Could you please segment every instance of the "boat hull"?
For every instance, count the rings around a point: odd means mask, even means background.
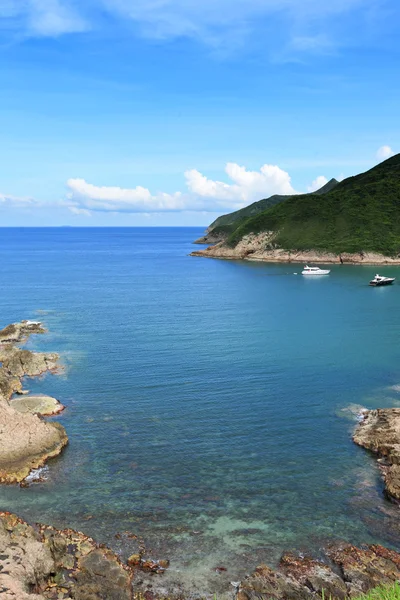
[[[369,284],[370,286],[377,287],[383,286],[392,285],[395,279],[393,279],[395,278],[384,281],[377,282],[375,281],[371,281]]]
[[[315,276],[328,275],[330,272],[330,270],[322,270],[318,272],[302,272],[302,275],[307,276]]]

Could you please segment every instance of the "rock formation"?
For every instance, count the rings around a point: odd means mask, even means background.
[[[353,437],[355,443],[374,452],[381,458],[380,462],[380,466],[383,473],[387,494],[390,498],[400,501],[400,409],[396,408],[389,409],[380,409],[367,411],[363,414],[364,418],[357,427]]]
[[[0,595],[3,600],[54,600],[58,599],[69,600],[132,600],[131,583],[133,572],[110,550],[97,544],[90,538],[81,533],[70,530],[60,531],[51,527],[41,526],[32,527],[14,515],[2,512],[0,516]]]
[[[58,366],[58,355],[53,353],[36,353],[20,348],[14,344],[25,342],[31,334],[44,333],[44,329],[39,322],[22,321],[8,326],[0,332],[0,360],[2,364],[0,368],[0,483],[18,483],[23,481],[32,469],[43,466],[47,459],[58,455],[68,442],[67,434],[59,423],[49,423],[43,420],[42,415],[53,414],[63,407],[51,398],[47,403],[36,398],[36,403],[28,398],[12,401],[12,394],[22,392],[22,377],[27,376],[37,376],[47,371],[55,371]]]
[[[202,250],[193,251],[190,256],[225,259],[230,260],[246,260],[277,263],[291,263],[344,264],[369,264],[374,265],[391,264],[396,265],[400,264],[400,257],[390,257],[377,253],[372,252],[335,254],[335,253],[312,250],[297,251],[271,247],[273,236],[273,232],[263,232],[259,234],[248,234],[241,239],[236,246],[232,247],[221,241]],[[198,241],[195,243],[204,243]]]
[[[26,395],[10,400],[10,406],[19,412],[23,413],[38,414],[42,416],[53,416],[63,411],[65,407],[56,399],[52,397],[43,395],[29,396],[31,395]]]
[[[378,545],[365,546],[362,550],[349,544],[333,545],[325,551],[325,560],[321,561],[308,557],[294,555],[289,553],[282,556],[278,570],[275,571],[264,565],[260,566],[238,586],[236,600],[310,600],[323,597],[342,600],[360,595],[382,584],[392,584],[400,578],[400,554]]]

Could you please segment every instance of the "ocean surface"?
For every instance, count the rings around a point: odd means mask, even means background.
[[[399,510],[384,499],[382,482],[375,458],[350,441],[359,408],[400,406],[400,268],[379,267],[380,272],[398,277],[397,286],[372,289],[367,284],[378,267],[332,266],[331,276],[312,279],[300,276],[301,265],[278,265],[188,257],[202,229],[191,228],[51,229],[0,229],[2,288],[0,299],[1,326],[24,318],[44,320],[50,334],[30,339],[29,349],[60,352],[65,373],[26,381],[26,388],[57,397],[67,408],[57,420],[66,427],[71,444],[60,457],[48,463],[47,482],[26,487],[0,487],[0,509],[14,511],[27,519],[80,529],[128,556],[137,543],[123,532],[142,535],[154,558],[170,558],[169,574],[153,582],[154,586],[182,585],[206,593],[221,592],[262,561],[274,566],[284,550],[297,549],[316,552],[332,539],[384,543],[400,550]],[[217,574],[215,569],[222,566],[228,570]]]

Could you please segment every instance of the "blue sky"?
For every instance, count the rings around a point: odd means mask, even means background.
[[[147,225],[206,225],[220,215],[274,193],[293,193],[311,190],[332,177],[346,177],[369,168],[393,152],[400,151],[399,3],[394,0],[257,0],[0,0],[0,159],[0,225]]]

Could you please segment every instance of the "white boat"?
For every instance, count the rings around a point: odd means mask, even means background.
[[[302,275],[328,275],[330,272],[330,270],[325,270],[318,268],[320,267],[315,267],[305,266],[303,272],[302,270]]]
[[[378,286],[391,285],[395,280],[395,278],[390,278],[378,275],[377,273],[374,278],[369,283],[369,285],[374,286]]]

